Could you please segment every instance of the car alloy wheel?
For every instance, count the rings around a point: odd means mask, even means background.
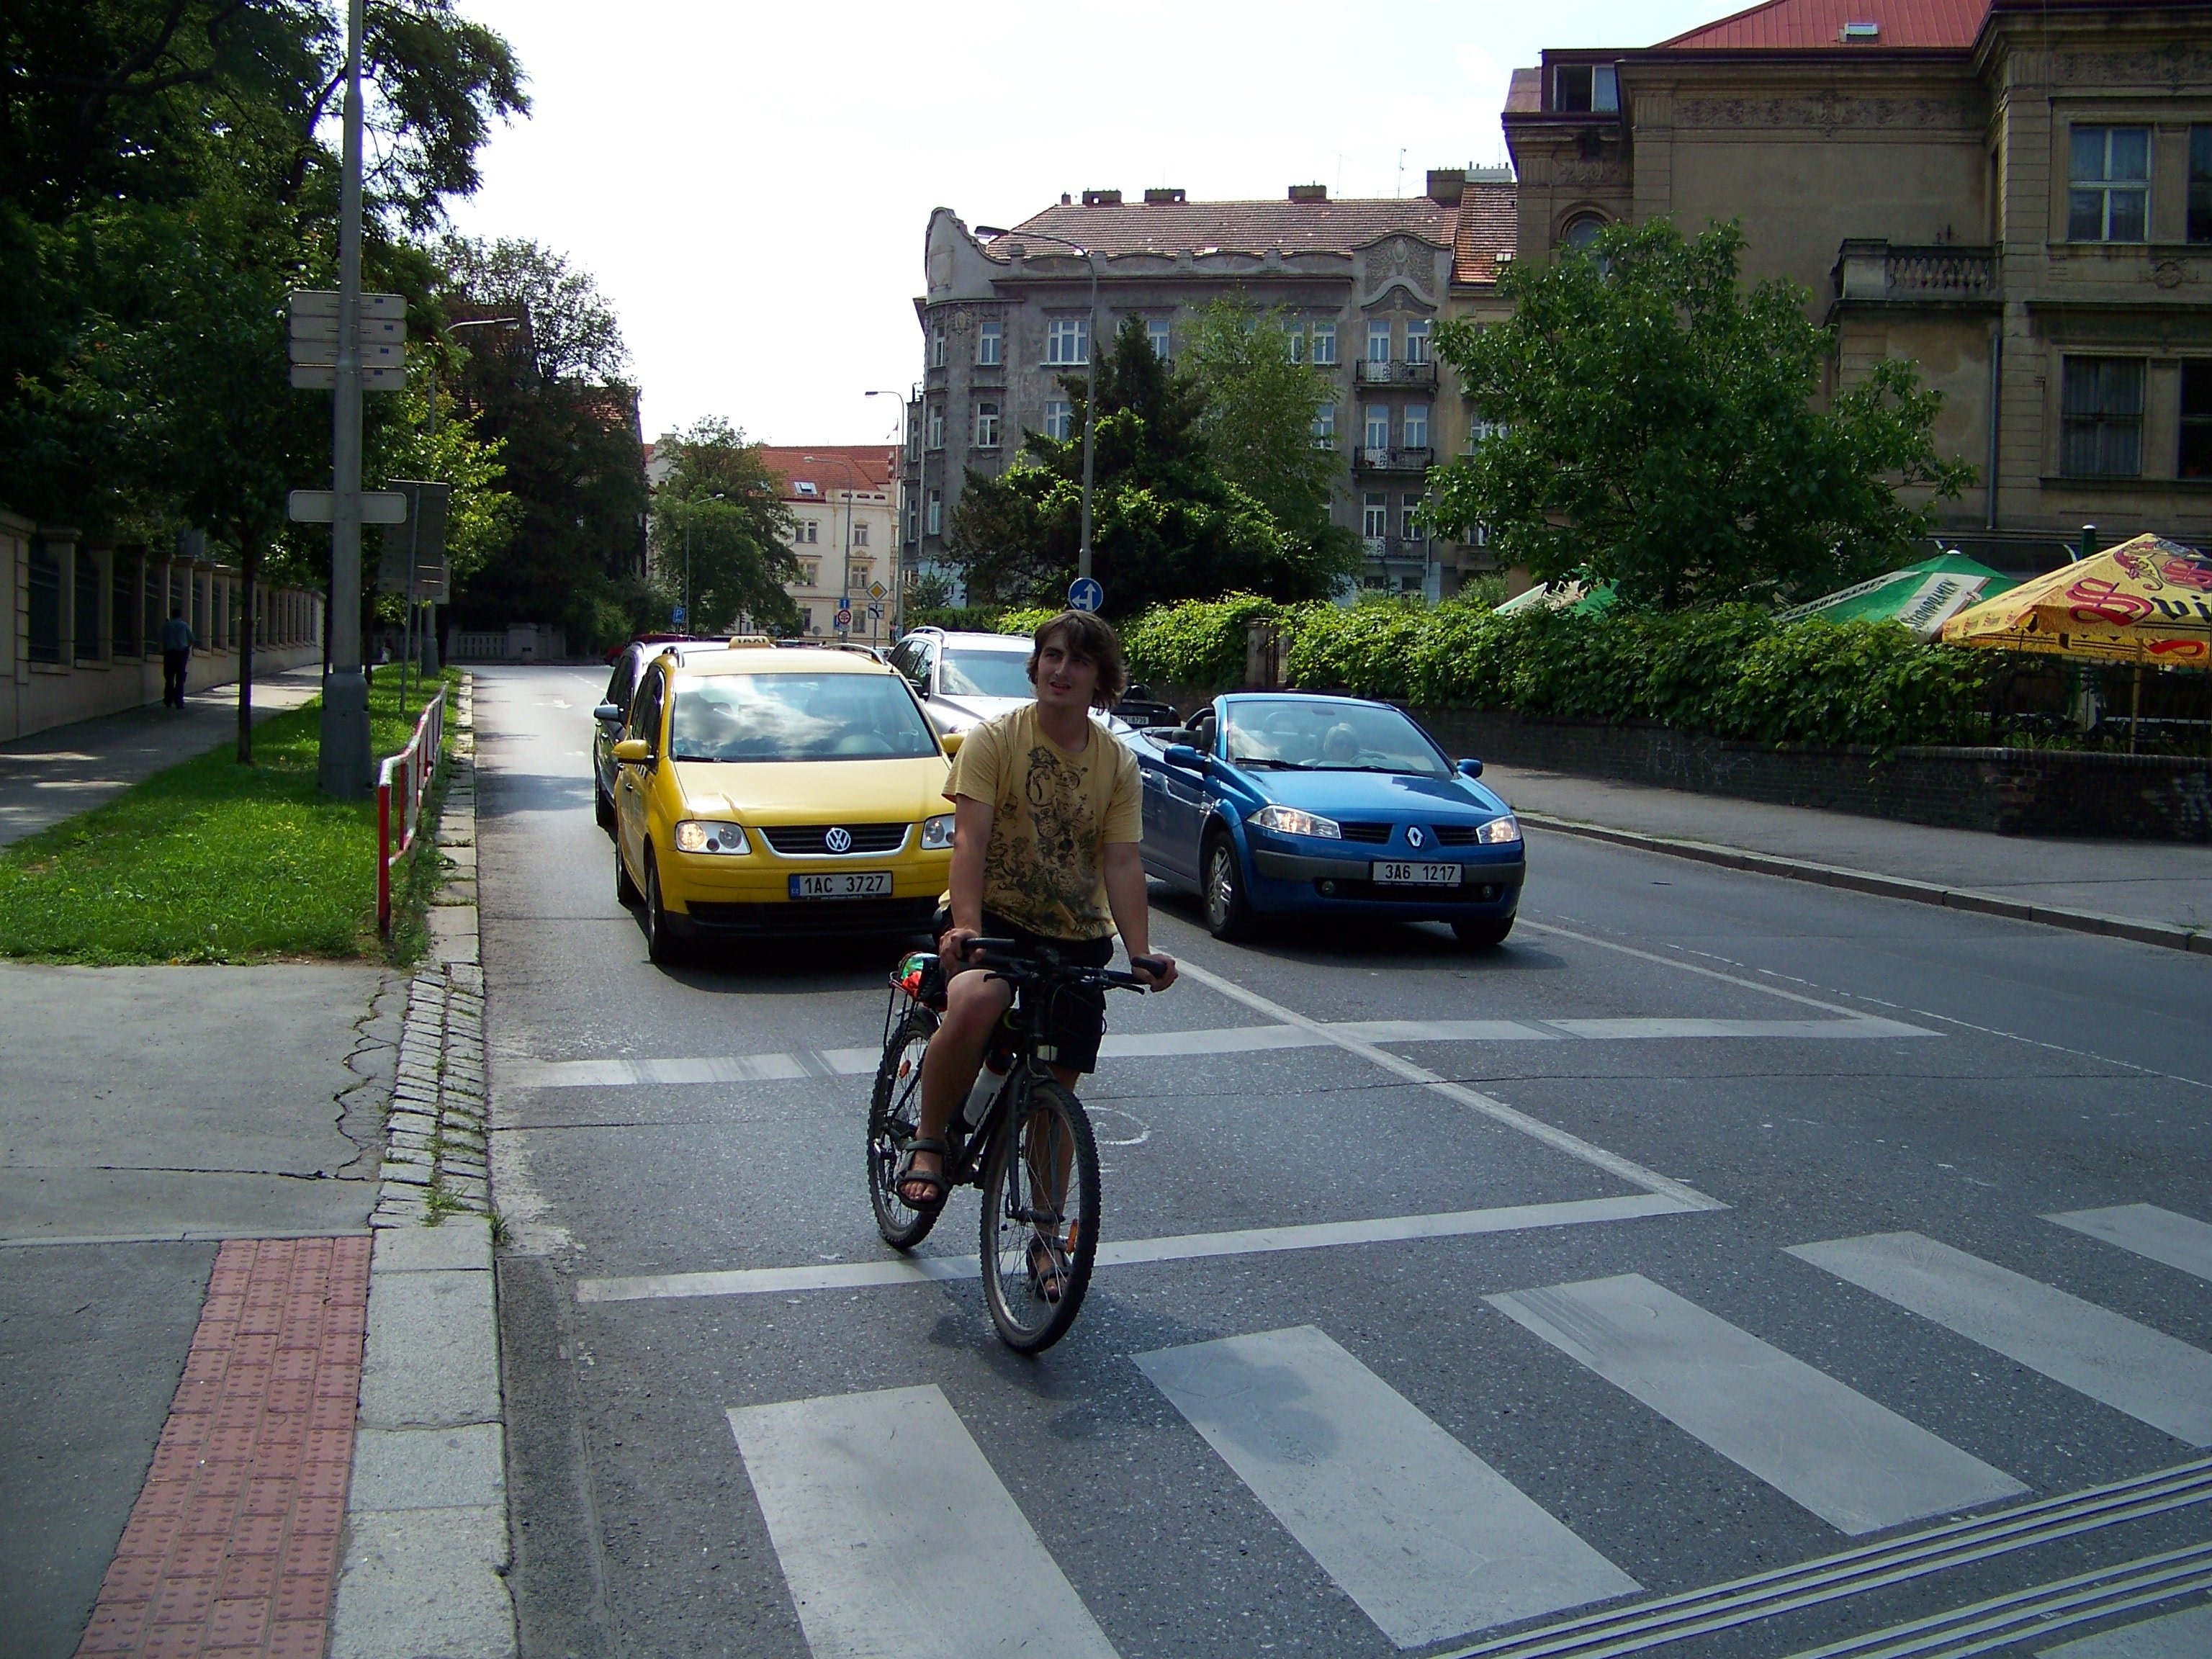
[[[650,961],[665,966],[677,959],[678,949],[673,924],[664,905],[656,864],[649,849],[647,855],[645,901],[647,939]]]
[[[1206,866],[1205,904],[1208,930],[1216,938],[1230,941],[1245,936],[1251,929],[1251,910],[1243,888],[1242,873],[1236,849],[1225,836],[1217,836],[1208,845]]]

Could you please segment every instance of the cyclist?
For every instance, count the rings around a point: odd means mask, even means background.
[[[1117,929],[1141,983],[1164,989],[1177,976],[1174,960],[1150,951],[1146,878],[1139,854],[1142,823],[1137,760],[1089,712],[1112,708],[1127,683],[1127,666],[1115,630],[1096,615],[1069,610],[1036,629],[1027,670],[1036,699],[969,730],[956,757],[945,794],[956,804],[951,889],[939,919],[940,957],[948,982],[945,1012],[924,1054],[919,1127],[896,1176],[901,1199],[916,1211],[933,1211],[945,1201],[945,1127],[973,1085],[993,1032],[1012,1003],[1012,988],[966,962],[967,941],[976,937],[1011,938],[1025,949],[1052,946],[1069,963],[1101,968],[1110,961]],[[1104,1022],[1104,992],[1092,989],[1057,994],[1047,1012],[1039,1051],[1065,1087],[1094,1067]]]

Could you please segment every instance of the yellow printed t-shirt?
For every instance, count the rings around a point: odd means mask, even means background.
[[[1108,844],[1139,843],[1142,830],[1139,769],[1134,756],[1099,724],[1091,722],[1085,751],[1072,755],[1043,735],[1030,702],[970,729],[956,757],[945,793],[949,799],[963,796],[992,804],[995,816],[986,855],[983,902],[988,909],[1041,936],[1066,939],[1098,939],[1114,933],[1103,878],[1103,849]]]

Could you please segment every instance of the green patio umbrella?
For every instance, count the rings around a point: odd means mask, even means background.
[[[2018,586],[2018,581],[1954,550],[1869,580],[1780,613],[1776,620],[1785,623],[1816,618],[1830,622],[1896,621],[1910,628],[1925,640],[1936,637],[1946,622],[1966,609]]]

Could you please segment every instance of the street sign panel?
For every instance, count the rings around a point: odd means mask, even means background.
[[[336,368],[340,342],[333,336],[327,338],[303,338],[295,336],[289,343],[289,356],[293,364],[325,365]],[[386,340],[374,340],[364,337],[356,347],[362,367],[396,367],[404,370],[404,343]]]
[[[884,614],[884,606],[878,602],[871,602],[867,608],[867,615],[872,619],[880,619]]]
[[[328,316],[293,316],[288,335],[292,341],[325,339],[334,341],[338,337],[337,319],[334,314]],[[404,342],[407,337],[404,318],[362,319],[356,333],[362,341]]]
[[[1068,603],[1073,609],[1087,612],[1097,612],[1103,605],[1104,592],[1102,584],[1094,578],[1079,576],[1068,589]]]
[[[297,489],[289,492],[288,515],[291,521],[303,523],[330,523],[335,520],[337,492],[325,489]],[[395,525],[404,521],[408,498],[398,492],[362,491],[360,496],[362,524]]]
[[[334,322],[339,314],[339,295],[336,290],[294,290],[289,296],[289,313],[294,319],[313,317],[327,317]],[[358,314],[362,320],[398,319],[404,321],[406,314],[406,299],[402,295],[365,292],[360,295]]]
[[[884,584],[878,580],[871,583],[867,590],[871,600],[881,600],[887,595],[888,590]]]
[[[688,610],[681,605],[672,607],[672,628],[681,629],[686,627],[688,621]]]
[[[404,366],[366,365],[360,371],[362,389],[365,392],[397,392],[404,388],[407,374]],[[295,362],[290,367],[290,385],[296,389],[334,390],[336,386],[336,366]]]
[[[446,534],[451,486],[443,483],[393,480],[394,490],[408,501],[410,511],[403,521],[385,526],[378,582],[379,591],[404,595],[411,592],[417,603],[447,603],[449,598]]]
[[[836,613],[835,626],[841,630],[848,629],[853,621],[853,612],[849,607],[841,607]]]

